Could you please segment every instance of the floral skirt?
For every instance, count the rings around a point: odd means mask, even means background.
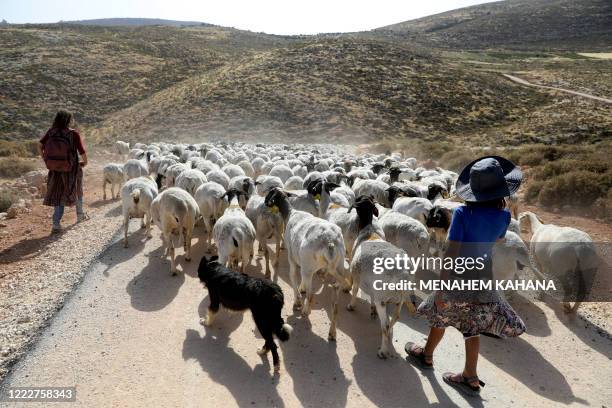
[[[452,326],[459,330],[466,338],[476,336],[480,334],[501,338],[516,337],[525,332],[526,328],[524,323],[508,303],[504,300],[492,303],[449,302],[446,308],[438,311],[435,302],[435,293],[433,293],[420,304],[417,310],[417,314],[427,318],[431,327],[442,328]]]

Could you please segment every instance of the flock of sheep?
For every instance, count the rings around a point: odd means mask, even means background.
[[[407,292],[400,290],[372,290],[372,279],[394,282],[411,278],[407,271],[390,269],[374,277],[370,266],[375,255],[393,257],[404,254],[413,257],[443,252],[453,208],[462,204],[453,198],[457,173],[440,168],[419,167],[416,158],[404,158],[400,153],[355,155],[332,145],[215,143],[188,144],[158,143],[129,145],[123,142],[116,142],[117,152],[129,159],[123,164],[109,164],[104,167],[104,196],[106,200],[106,184],[110,184],[112,197],[121,194],[124,222],[124,245],[128,247],[128,226],[130,218],[140,218],[150,238],[152,223],[160,229],[163,242],[171,262],[170,272],[176,275],[175,249],[183,245],[186,262],[191,259],[191,243],[196,226],[201,225],[208,251],[217,251],[220,263],[243,272],[253,257],[255,240],[265,259],[265,277],[270,278],[270,250],[266,242],[273,240],[275,247],[273,262],[276,266],[285,246],[295,302],[293,307],[308,316],[313,302],[312,281],[316,273],[330,279],[334,288],[329,339],[335,340],[339,290],[351,291],[351,301],[347,308],[352,311],[358,290],[369,295],[373,313],[379,316],[382,335],[378,356],[384,358],[390,353],[393,327],[403,304],[413,307]],[[518,213],[518,199],[510,196],[508,203],[513,216],[505,241],[496,244],[493,253],[493,271],[495,279],[509,279],[521,273],[524,267],[530,268],[539,276],[548,276],[562,269],[574,274],[597,267],[598,257],[590,237],[583,231],[542,223],[533,212]],[[528,248],[520,236],[520,229],[533,235]],[[575,312],[579,303],[565,303],[566,310]],[[387,305],[396,305],[392,316],[387,316]]]

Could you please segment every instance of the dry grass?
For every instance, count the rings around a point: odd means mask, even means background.
[[[25,173],[36,169],[37,167],[35,163],[30,160],[16,157],[8,157],[4,158],[0,158],[0,178],[15,178]]]

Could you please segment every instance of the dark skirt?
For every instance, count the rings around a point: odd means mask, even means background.
[[[83,184],[82,186],[83,173],[82,169],[77,163],[70,172],[48,171],[47,191],[42,205],[51,206],[58,206],[62,205],[67,206],[73,206],[76,202],[78,198],[83,196]]]
[[[416,313],[428,319],[430,327],[442,328],[452,326],[459,330],[466,338],[482,334],[501,338],[516,337],[525,332],[526,328],[522,320],[505,300],[488,303],[461,302],[453,301],[448,302],[446,308],[438,310],[434,302],[436,293],[434,292],[420,304]]]

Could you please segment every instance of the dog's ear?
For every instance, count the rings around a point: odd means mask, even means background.
[[[218,256],[216,255],[214,255],[210,257],[209,262],[216,262],[218,260]]]

